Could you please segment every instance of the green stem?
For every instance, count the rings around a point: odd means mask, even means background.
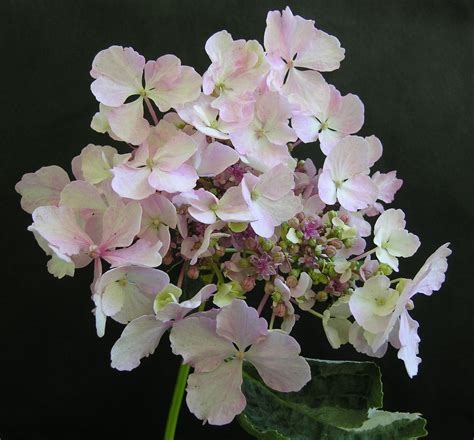
[[[186,364],[181,364],[179,369],[175,387],[168,415],[167,423],[165,429],[164,440],[174,440],[178,418],[186,385],[188,374],[189,374],[190,366]]]
[[[316,310],[308,309],[310,310],[305,310],[308,312],[314,315],[315,316],[319,317],[319,318],[323,319],[323,315],[315,311]]]
[[[218,280],[218,284],[224,284],[225,281],[221,271],[215,261],[211,258],[210,260],[210,264],[213,270],[216,275]]]

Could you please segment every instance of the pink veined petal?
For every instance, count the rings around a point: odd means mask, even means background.
[[[311,69],[323,72],[332,71],[337,69],[340,67],[340,63],[344,58],[345,54],[345,50],[341,48],[339,40],[335,37],[330,35],[320,30],[315,30],[312,37],[305,46],[305,50],[300,50],[295,60],[295,66]]]
[[[289,127],[285,120],[285,123],[280,123],[275,125],[271,130],[266,133],[266,137],[267,137],[269,141],[277,145],[281,145],[286,146],[287,143],[296,141],[297,137],[295,132],[293,128]]]
[[[198,418],[213,425],[222,425],[230,423],[236,415],[240,414],[244,409],[246,405],[246,400],[241,390],[242,381],[242,361],[234,360],[228,362],[222,363],[213,371],[201,373],[196,372],[191,374],[188,379],[187,394],[186,400],[189,410]]]
[[[299,356],[300,351],[300,347],[296,340],[287,334],[277,330],[271,330],[266,338],[260,342],[252,346],[246,354],[246,358],[254,365],[265,383],[271,388],[283,392],[290,392],[299,391],[311,378],[311,373],[310,368],[307,362],[303,357]]]
[[[368,343],[364,336],[364,329],[355,322],[353,322],[349,331],[349,343],[351,343],[358,352],[374,357],[381,358],[385,355],[388,345],[386,341],[376,350],[373,350],[372,348]]]
[[[92,184],[97,184],[111,176],[110,169],[114,162],[114,158],[119,154],[115,148],[108,146],[102,146],[91,144],[89,144],[82,149],[80,155],[73,157],[71,164],[73,173],[77,180],[84,180]]]
[[[369,176],[361,175],[357,175],[341,184],[337,191],[337,197],[342,207],[343,207],[349,211],[354,211],[365,208],[375,202],[378,193],[376,185],[372,181]]]
[[[146,167],[138,168],[134,168],[126,164],[122,164],[113,168],[112,173],[113,171],[112,187],[114,191],[122,197],[124,197],[136,200],[140,200],[145,199],[157,191],[147,182],[150,175],[150,169]]]
[[[119,247],[125,247],[130,245],[140,229],[140,225],[142,212],[142,208],[138,202],[133,201],[126,204],[120,202],[115,205],[108,207],[103,216],[103,228],[102,241],[100,247],[104,250]]]
[[[329,120],[330,129],[331,128],[344,134],[352,134],[358,132],[362,127],[364,120],[364,105],[357,95],[349,94],[341,97],[341,104],[338,112],[330,115]]]
[[[296,162],[291,156],[286,145],[277,145],[266,141],[264,142],[259,142],[254,151],[250,152],[246,155],[241,157],[242,161],[246,162],[253,168],[261,172],[266,172],[279,165],[294,168],[296,164]]]
[[[131,371],[139,365],[141,359],[153,354],[166,330],[170,327],[170,323],[164,323],[156,319],[155,315],[144,315],[130,322],[125,328],[121,336],[116,342],[112,348],[111,353],[111,366],[121,371]]]
[[[303,210],[300,196],[295,196],[292,190],[277,201],[273,201],[264,197],[260,197],[256,202],[261,211],[263,211],[272,218],[276,226],[288,220]]]
[[[221,220],[233,222],[242,222],[256,220],[249,208],[243,197],[241,187],[230,187],[220,199],[216,213]]]
[[[235,163],[239,160],[239,155],[233,148],[218,142],[214,142],[199,150],[201,151],[195,154],[200,154],[200,162],[196,169],[199,176],[207,177],[216,176]]]
[[[311,108],[311,106],[314,101],[314,94],[323,97],[329,96],[330,91],[328,85],[320,73],[315,71],[310,70],[300,71],[292,67],[289,71],[287,80],[282,89],[283,94],[288,98],[290,102],[298,105],[302,108]],[[325,101],[330,100],[327,98],[321,98],[321,101]]]
[[[196,371],[201,372],[211,371],[218,367],[223,361],[235,353],[235,349],[230,341],[220,336],[216,332],[216,320],[204,317],[188,317],[175,323],[170,334],[171,347],[174,354],[183,356],[183,362],[192,365]]]
[[[161,248],[160,248],[159,252],[162,257],[165,257],[168,252],[170,248],[171,241],[171,237],[168,226],[161,224],[158,229],[158,239],[162,244]]]
[[[365,138],[368,144],[368,153],[369,167],[371,167],[379,160],[382,155],[383,152],[383,148],[380,140],[374,135]]]
[[[337,145],[344,136],[343,134],[337,131],[334,131],[330,129],[323,129],[319,134],[319,139],[321,151],[328,156],[331,152],[333,148]]]
[[[215,212],[211,210],[205,211],[199,210],[191,206],[191,207],[188,208],[188,212],[195,220],[204,224],[212,224],[216,222],[217,221],[217,217]]]
[[[91,89],[97,100],[106,105],[116,107],[122,104],[128,96],[139,93],[142,87],[141,82],[145,61],[144,57],[139,54],[131,48],[124,48],[120,46],[112,46],[107,49],[100,51],[94,59],[92,65],[91,76],[97,79],[91,84]]]
[[[154,168],[148,179],[150,185],[154,188],[160,191],[164,191],[170,193],[189,191],[195,187],[198,176],[194,168],[187,164],[183,164],[178,168],[172,171],[167,172],[157,168]]]
[[[110,126],[114,133],[124,141],[137,145],[141,144],[147,137],[150,131],[150,127],[148,122],[143,116],[143,100],[141,97],[130,103],[124,104],[110,111],[108,118]]]
[[[333,179],[340,182],[359,174],[369,174],[368,157],[368,152],[367,141],[363,138],[356,136],[347,136],[342,139],[332,150],[326,159],[324,165],[324,170],[331,169]]]
[[[244,300],[236,299],[230,304],[222,308],[216,319],[217,326],[216,328],[217,334],[235,343],[242,352],[249,346],[258,342],[264,338],[268,333],[266,320],[263,318],[259,318],[258,312],[253,308],[248,306]]]
[[[173,171],[177,169],[196,153],[197,149],[197,145],[193,138],[185,133],[180,131],[163,145],[158,148],[153,158],[154,161],[161,170],[166,171]]]
[[[196,100],[199,96],[201,91],[201,77],[193,68],[186,66],[181,66],[180,59],[173,55],[165,55],[154,61],[147,61],[145,68],[145,79],[147,90],[147,94],[155,103],[161,112],[165,112],[174,107]]]
[[[102,257],[111,264],[111,267],[115,267],[123,265],[138,265],[150,267],[156,267],[160,265],[162,261],[160,250],[163,244],[159,241],[151,242],[145,239],[139,239],[134,244],[129,247],[115,250],[109,250],[103,253]]]
[[[15,185],[15,190],[22,196],[21,201],[21,206],[26,212],[31,213],[37,208],[41,206],[58,206],[60,198],[60,194],[63,189],[70,181],[67,173],[60,167],[54,165],[41,168],[34,173],[28,173],[23,176],[20,182]]]
[[[337,198],[337,187],[332,179],[330,171],[326,170],[327,171],[323,171],[318,180],[318,192],[319,196],[324,203],[328,205],[335,205]]]
[[[388,173],[381,173],[377,171],[377,172],[373,174],[372,179],[378,188],[378,199],[379,199],[387,203],[393,202],[395,194],[401,187],[403,183],[403,180],[396,177],[396,171],[392,171]]]
[[[261,175],[255,189],[259,194],[271,200],[279,200],[293,189],[295,185],[294,180],[294,172],[288,167],[284,165],[278,165],[267,172]]]
[[[293,116],[292,121],[292,126],[298,136],[303,142],[308,143],[316,141],[318,138],[319,132],[321,125],[319,121],[315,117],[311,115],[306,115],[302,114]]]
[[[33,223],[28,229],[39,233],[59,256],[64,255],[68,256],[75,255],[88,250],[89,246],[94,244],[89,236],[81,229],[77,223],[74,211],[71,208],[65,207],[45,206],[35,209],[32,215],[33,219]]]

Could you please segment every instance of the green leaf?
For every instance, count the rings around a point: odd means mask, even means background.
[[[380,371],[376,364],[369,362],[348,362],[326,361],[308,359],[312,373],[312,380],[298,393],[280,393],[270,389],[261,381],[255,369],[251,365],[245,364],[243,390],[247,400],[247,407],[238,419],[243,428],[258,439],[265,440],[303,440],[326,439],[335,440],[398,439],[396,440],[415,438],[427,434],[424,429],[425,421],[416,414],[391,413],[370,408],[381,408],[383,395]]]

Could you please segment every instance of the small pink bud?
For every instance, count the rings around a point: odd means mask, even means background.
[[[273,307],[274,312],[276,316],[280,317],[284,317],[286,313],[286,307],[284,303],[278,303],[277,305]]]
[[[173,263],[173,255],[171,253],[167,253],[163,259],[163,261],[162,261],[164,265],[169,265]]]
[[[194,265],[189,268],[187,272],[187,276],[191,279],[195,280],[196,279],[199,277],[199,271],[198,267]]]
[[[328,257],[332,257],[336,255],[337,251],[337,250],[334,246],[330,245],[328,245],[325,250],[325,252]]]
[[[242,281],[241,286],[244,291],[249,292],[253,290],[255,286],[256,282],[254,277],[247,277]]]
[[[298,285],[298,281],[296,277],[291,275],[286,278],[286,284],[289,288],[293,288],[297,286]]]

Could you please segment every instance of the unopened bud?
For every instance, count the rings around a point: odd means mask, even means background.
[[[246,238],[244,242],[245,246],[246,249],[251,250],[255,250],[257,247],[257,242],[252,238]]]
[[[275,316],[282,317],[284,317],[286,313],[286,307],[284,303],[278,303],[273,309]]]
[[[187,276],[191,279],[195,280],[195,279],[199,278],[199,272],[200,274],[198,267],[194,265],[195,266],[190,266],[187,272]]]
[[[264,290],[265,294],[269,295],[273,293],[275,288],[274,287],[273,283],[269,282],[266,282],[264,288]]]
[[[277,253],[273,254],[273,261],[276,263],[280,263],[284,262],[285,258],[285,256],[283,252],[275,252]]]
[[[300,246],[295,244],[293,246],[292,244],[289,248],[290,253],[294,255],[299,253],[300,249]]]
[[[256,282],[254,277],[247,277],[242,281],[241,286],[244,291],[249,292],[253,290],[255,286]]]
[[[293,288],[297,286],[298,285],[298,281],[296,277],[292,275],[291,275],[286,278],[286,284],[289,288]]]
[[[330,245],[326,246],[325,252],[328,257],[332,257],[336,255],[337,251],[337,250],[334,246]]]
[[[337,249],[342,249],[344,247],[344,243],[339,239],[333,239],[331,240],[330,240],[329,244],[333,246]]]
[[[291,228],[297,229],[299,226],[299,222],[298,218],[294,217],[288,221],[288,226]]]
[[[328,297],[328,295],[326,291],[320,291],[316,293],[315,297],[316,301],[321,302],[323,302],[327,301]]]

